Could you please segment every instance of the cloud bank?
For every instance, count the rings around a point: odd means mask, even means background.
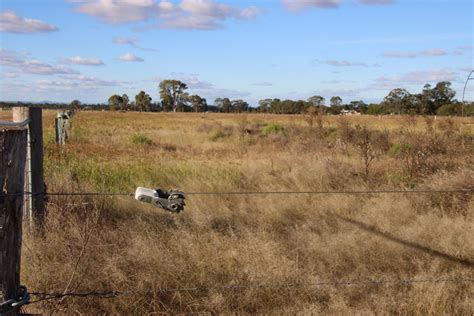
[[[18,16],[15,12],[7,10],[7,11],[0,12],[0,32],[23,34],[33,33],[50,32],[59,31],[58,27],[44,22],[39,20],[25,18]]]

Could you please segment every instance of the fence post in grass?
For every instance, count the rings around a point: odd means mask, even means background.
[[[31,192],[36,193],[30,197],[31,201],[32,211],[33,218],[38,229],[42,229],[44,223],[45,209],[45,186],[44,177],[43,136],[42,109],[38,107],[32,107],[30,110],[30,119],[31,119],[29,127],[30,143],[30,163],[31,169],[30,174]]]
[[[18,309],[12,307],[12,303],[18,301],[21,295],[20,278],[20,265],[22,233],[22,212],[26,157],[27,135],[27,130],[2,130],[0,126],[0,315],[17,315]]]
[[[27,192],[32,192],[31,181],[31,152],[30,143],[31,145],[30,136],[30,129],[28,128],[27,134],[26,157],[25,168],[24,191]],[[12,111],[13,115],[13,122],[22,122],[26,120],[30,119],[30,108],[25,106],[20,107],[13,107]],[[29,193],[24,195],[23,211],[23,215],[25,220],[29,221],[31,227],[33,218],[32,213],[32,197]]]
[[[71,130],[71,119],[72,113],[68,111],[69,112],[63,112],[57,113],[55,120],[55,121],[56,143],[60,145],[65,145],[67,140],[70,136]]]

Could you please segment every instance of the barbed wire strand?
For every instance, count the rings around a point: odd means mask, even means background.
[[[99,291],[60,293],[29,292],[30,295],[40,297],[39,299],[29,302],[29,304],[38,303],[47,300],[60,299],[66,297],[76,297],[83,298],[87,297],[108,298],[114,298],[122,296],[141,294],[153,294],[158,292],[162,293],[175,292],[190,292],[216,290],[228,290],[274,288],[272,289],[293,288],[304,288],[330,286],[359,286],[395,284],[405,285],[416,284],[428,284],[451,283],[470,283],[474,282],[474,277],[472,278],[441,278],[419,279],[409,279],[387,280],[382,279],[376,280],[352,281],[331,281],[308,283],[263,284],[252,284],[230,285],[211,287],[194,287],[172,288],[162,288],[154,290],[144,291],[136,291],[132,290],[122,291]]]
[[[278,194],[287,195],[332,195],[330,194],[337,195],[358,195],[381,194],[418,194],[441,193],[470,193],[474,192],[474,189],[452,189],[434,190],[423,189],[419,190],[358,190],[350,191],[352,190],[338,191],[250,191],[208,192],[185,192],[184,195],[280,195]],[[0,194],[0,197],[19,196],[28,195],[35,196],[39,195],[50,196],[134,196],[134,193],[117,192],[47,192],[43,193],[23,192],[18,193],[4,193]]]

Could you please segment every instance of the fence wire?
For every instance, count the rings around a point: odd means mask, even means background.
[[[60,299],[68,297],[73,297],[84,298],[88,297],[105,298],[114,298],[122,296],[137,295],[146,295],[160,293],[183,292],[215,291],[259,289],[280,289],[291,288],[332,287],[364,286],[379,285],[400,285],[405,286],[417,284],[429,284],[433,285],[443,283],[456,283],[460,284],[469,283],[474,283],[474,276],[467,278],[437,278],[415,279],[400,279],[394,280],[376,279],[378,280],[370,279],[359,281],[331,281],[300,283],[268,284],[247,284],[227,285],[211,287],[203,287],[199,286],[193,287],[171,288],[160,288],[155,290],[141,291],[134,290],[118,291],[97,291],[81,292],[59,293],[29,292],[30,295],[38,297],[38,299],[29,302],[29,304],[37,303],[48,300]]]
[[[196,195],[359,195],[382,194],[419,194],[442,193],[452,193],[457,194],[470,193],[474,192],[474,189],[441,189],[437,190],[423,189],[418,190],[355,190],[333,191],[232,191],[224,192],[220,191],[210,192],[184,192],[184,194],[189,196]],[[22,196],[26,195],[31,196],[36,196],[40,195],[47,196],[134,196],[134,193],[126,192],[45,192],[41,193],[29,192],[21,192],[17,193],[0,193],[0,197],[18,196]]]

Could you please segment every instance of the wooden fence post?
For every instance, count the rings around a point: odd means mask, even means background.
[[[60,145],[65,145],[68,139],[70,138],[71,134],[71,125],[72,112],[70,111],[63,111],[58,113],[57,114],[55,120],[55,127],[56,143]]]
[[[24,208],[24,215],[30,223],[30,227],[34,222],[39,230],[43,227],[44,219],[44,200],[45,186],[44,181],[43,150],[42,114],[42,109],[38,107],[13,107],[13,122],[21,122],[30,118],[30,122],[28,126],[27,145],[25,169],[25,190],[23,191],[34,193],[25,195]]]
[[[11,304],[1,304],[10,300],[17,300],[20,292],[20,266],[22,231],[22,211],[24,184],[27,140],[27,130],[0,130],[0,314],[16,315],[18,311],[15,309],[11,311]]]
[[[31,196],[32,202],[32,212],[37,228],[42,229],[44,223],[45,209],[44,199],[45,195],[44,171],[43,154],[43,136],[42,109],[38,107],[32,107],[30,110],[30,117],[31,121],[29,126],[30,138],[31,180],[30,178],[31,183],[30,187],[32,192],[36,194]]]
[[[31,181],[31,167],[30,132],[28,129],[27,134],[26,161],[25,165],[25,169],[24,192],[32,192]],[[22,122],[30,118],[30,108],[25,106],[19,107],[13,107],[12,111],[13,117],[13,122]],[[23,212],[24,218],[29,221],[31,227],[33,223],[32,208],[32,196],[28,194],[24,195]]]

